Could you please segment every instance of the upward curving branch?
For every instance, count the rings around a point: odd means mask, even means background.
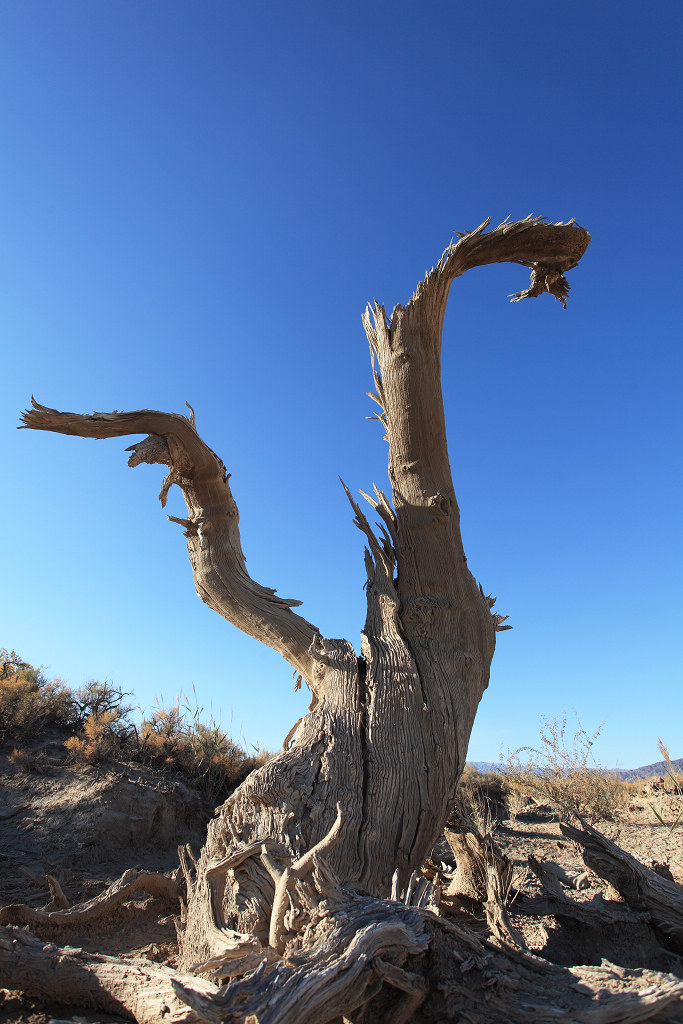
[[[171,485],[176,484],[183,493],[188,513],[186,519],[168,518],[183,525],[197,593],[204,602],[244,632],[278,651],[315,691],[315,672],[317,661],[309,651],[318,633],[316,627],[290,609],[302,602],[278,597],[274,591],[255,582],[247,573],[239,532],[239,513],[229,485],[229,475],[220,459],[198,435],[193,417],[145,410],[84,415],[59,411],[40,405],[32,399],[32,408],[22,414],[22,427],[98,439],[143,434],[148,435],[127,449],[132,452],[127,465],[134,467],[142,463],[167,465],[169,469],[159,496],[163,507]]]
[[[487,599],[468,570],[460,530],[460,515],[450,469],[441,384],[441,348],[443,323],[452,280],[477,266],[501,262],[519,263],[532,269],[532,286],[514,299],[549,291],[565,304],[569,287],[564,274],[578,263],[590,240],[590,234],[574,222],[551,224],[530,216],[524,220],[503,224],[485,234],[488,220],[447,247],[435,268],[420,282],[408,304],[395,306],[390,317],[379,302],[366,310],[363,320],[371,351],[378,416],[385,429],[389,447],[389,474],[396,519],[392,537],[396,556],[401,628],[416,662],[422,680],[436,679],[438,693],[455,690],[456,718],[454,728],[461,769],[472,723],[480,695],[488,682],[488,670],[502,617],[490,613],[493,599]],[[426,704],[438,703],[426,693]]]

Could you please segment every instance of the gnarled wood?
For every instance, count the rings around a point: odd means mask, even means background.
[[[679,1024],[683,1014],[683,980],[654,971],[632,970],[608,964],[563,969],[519,950],[495,947],[476,938],[445,919],[389,901],[363,900],[348,894],[344,903],[335,902],[334,914],[320,917],[307,949],[274,967],[266,961],[246,979],[218,989],[206,981],[140,960],[119,960],[43,943],[18,928],[0,928],[0,976],[5,986],[21,989],[29,995],[130,1016],[142,1024],[205,1022],[213,1024],[320,1024],[345,1016],[356,1024],[405,1021],[405,1003],[383,1004],[383,1013],[373,1001],[385,984],[407,994],[413,1008],[423,998],[425,1020],[459,1020],[491,1024],[636,1024],[647,1020],[661,1024]]]
[[[647,920],[648,914],[638,913],[621,904],[597,899],[581,902],[572,899],[564,892],[557,876],[545,866],[543,862],[530,855],[528,859],[529,866],[540,881],[548,896],[544,899],[536,899],[520,897],[517,906],[518,912],[571,918],[591,927],[637,922]]]
[[[422,977],[413,977],[411,972],[398,973],[407,956],[423,952],[427,947],[427,938],[419,911],[398,903],[358,897],[351,893],[332,893],[328,890],[302,941],[302,950],[290,952],[287,958],[270,965],[265,959],[258,970],[241,980],[232,981],[213,996],[194,989],[193,983],[179,982],[174,986],[177,994],[189,1004],[202,1019],[214,1024],[235,1024],[252,1016],[261,1024],[325,1024],[351,1014],[370,1000],[386,982],[415,996],[423,996],[426,986]]]
[[[377,402],[389,445],[391,500],[378,489],[370,500],[380,521],[377,532],[349,494],[359,528],[366,535],[367,613],[359,658],[348,640],[322,638],[314,626],[291,610],[292,604],[249,579],[241,549],[236,508],[223,464],[199,436],[192,418],[145,410],[85,416],[60,412],[35,404],[23,417],[27,427],[98,438],[144,433],[147,438],[132,445],[129,465],[164,464],[170,467],[160,495],[163,504],[171,484],[180,486],[189,512],[183,524],[197,590],[203,601],[247,633],[277,649],[311,687],[314,701],[286,750],[253,773],[221,808],[196,866],[184,861],[189,899],[180,934],[182,966],[221,964],[230,951],[244,967],[263,951],[264,963],[312,943],[317,908],[298,872],[333,829],[341,806],[344,819],[325,855],[327,868],[348,893],[377,900],[386,895],[395,872],[403,890],[430,852],[452,807],[477,706],[488,681],[497,630],[508,628],[467,568],[448,456],[440,376],[441,333],[451,282],[472,267],[508,260],[532,268],[531,297],[545,290],[566,302],[568,286],[564,274],[578,262],[591,236],[573,223],[549,224],[529,218],[485,232],[488,222],[448,246],[436,267],[425,277],[406,306],[396,306],[389,318],[379,303],[365,313],[364,326],[370,343]],[[356,975],[345,967],[338,973],[345,991],[356,984]],[[399,960],[376,953],[396,980]],[[246,953],[244,935],[256,943]]]
[[[679,1023],[683,1010],[683,980],[657,971],[627,969],[605,962],[600,966],[560,967],[518,948],[481,941],[448,920],[423,912],[430,946],[427,974],[431,991],[423,1009],[427,1019],[435,1021],[471,1021],[477,1024],[633,1024],[643,1021]]]
[[[163,508],[170,488],[175,483],[182,492],[188,511],[187,519],[169,518],[183,526],[198,595],[208,605],[244,632],[278,651],[312,685],[315,664],[307,653],[318,629],[290,609],[302,602],[278,597],[275,591],[253,581],[247,572],[239,532],[239,513],[229,485],[229,475],[220,459],[198,435],[193,417],[147,410],[84,415],[58,411],[38,404],[32,398],[32,408],[22,415],[24,427],[90,438],[103,439],[143,433],[149,436],[130,447],[129,467],[143,464],[163,464],[170,467],[159,496]]]

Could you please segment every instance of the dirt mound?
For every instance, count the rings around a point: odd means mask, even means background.
[[[0,798],[0,905],[22,901],[35,906],[45,902],[46,872],[56,877],[70,903],[82,899],[102,882],[116,877],[133,864],[142,862],[150,870],[167,871],[178,866],[177,846],[189,842],[197,851],[202,845],[207,823],[213,812],[198,794],[181,780],[142,766],[115,765],[90,767],[54,763],[41,766],[41,773],[23,771],[4,756],[0,756],[0,773],[3,783]]]

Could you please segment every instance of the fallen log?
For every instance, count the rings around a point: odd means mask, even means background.
[[[544,916],[569,917],[591,927],[596,927],[621,923],[632,923],[648,920],[649,916],[646,912],[637,912],[621,904],[600,899],[578,902],[565,894],[556,873],[546,869],[544,863],[533,856],[528,856],[529,866],[542,885],[548,896],[539,898],[518,896],[517,911]]]
[[[678,954],[683,954],[683,893],[679,886],[646,867],[582,819],[582,829],[566,824],[561,824],[561,830],[565,836],[583,847],[583,858],[585,865],[610,883],[634,911],[647,913],[663,944]]]
[[[81,949],[46,943],[17,927],[0,927],[0,977],[3,988],[20,990],[31,997],[45,999],[52,1003],[95,1009],[135,1020],[140,1024],[191,1024],[199,1019],[187,1004],[176,997],[172,982],[180,980],[177,972],[143,959],[123,959],[85,952]],[[192,984],[208,994],[215,990],[215,985],[193,977]]]
[[[0,975],[3,985],[52,1002],[75,1005],[130,1017],[140,1024],[194,1024],[324,1024],[345,1016],[356,1024],[407,1024],[421,1002],[418,1019],[426,1021],[462,1020],[478,1024],[605,1024],[679,1024],[683,1018],[683,979],[650,970],[629,970],[605,962],[600,966],[563,968],[521,951],[491,945],[430,911],[389,900],[380,901],[346,893],[346,910],[331,906],[328,920],[320,920],[315,934],[302,937],[312,945],[273,964],[267,961],[240,981],[218,988],[207,981],[143,960],[107,957],[42,942],[18,928],[0,928]]]

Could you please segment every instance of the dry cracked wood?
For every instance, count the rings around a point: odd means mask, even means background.
[[[213,996],[196,990],[190,982],[176,984],[176,992],[205,1020],[215,1024],[235,1024],[252,1016],[262,1024],[323,1024],[351,1014],[375,995],[385,982],[407,994],[412,1007],[426,992],[425,979],[401,968],[407,957],[421,953],[427,948],[427,938],[419,911],[398,903],[359,897],[354,894],[328,891],[317,915],[309,924],[299,952],[295,951],[273,964],[264,959],[260,967],[245,978],[231,982]]]
[[[444,835],[452,851],[456,864],[456,870],[446,890],[447,895],[462,895],[481,900],[486,899],[489,893],[488,870],[491,866],[500,876],[502,890],[508,891],[511,882],[512,864],[496,850],[492,835],[482,835],[471,821],[454,814],[444,830]]]
[[[338,904],[326,919],[321,913],[308,948],[273,965],[267,962],[242,980],[219,989],[207,982],[145,961],[119,960],[43,943],[18,928],[0,928],[0,975],[5,985],[34,996],[130,1016],[142,1024],[156,1024],[160,1020],[181,1024],[199,1020],[214,1024],[321,1024],[345,1015],[356,1024],[408,1020],[403,1011],[422,1002],[421,1020],[461,1020],[476,1024],[635,1024],[644,1021],[679,1024],[683,1014],[683,980],[653,971],[631,970],[611,965],[562,968],[520,951],[491,946],[436,915],[390,901],[373,901],[348,894],[343,909]],[[397,994],[387,1006],[386,984]]]
[[[195,1013],[174,994],[173,983],[181,980],[176,972],[146,960],[124,959],[86,953],[81,949],[42,942],[22,929],[14,927],[0,927],[0,983],[6,988],[19,990],[35,998],[43,998],[55,1003],[94,1009],[131,1018],[141,1024],[158,1024],[159,1020],[171,1024],[190,1024],[198,1019]],[[187,978],[191,983],[209,995],[216,990],[210,982]]]
[[[644,913],[637,913],[622,904],[612,901],[606,901],[600,896],[589,901],[576,901],[565,893],[556,874],[546,868],[545,863],[530,855],[528,862],[531,869],[541,883],[545,891],[545,896],[531,897],[524,894],[516,894],[515,906],[518,913],[543,916],[553,916],[559,918],[570,918],[591,927],[598,927],[606,925],[632,923],[649,920],[649,916]]]
[[[518,948],[482,942],[452,922],[423,911],[430,942],[426,974],[430,984],[430,994],[424,1006],[426,1019],[434,1021],[461,1020],[473,1024],[633,1024],[643,1021],[678,1024],[683,1016],[683,979],[653,971],[627,969],[605,962],[600,966],[560,967]]]

